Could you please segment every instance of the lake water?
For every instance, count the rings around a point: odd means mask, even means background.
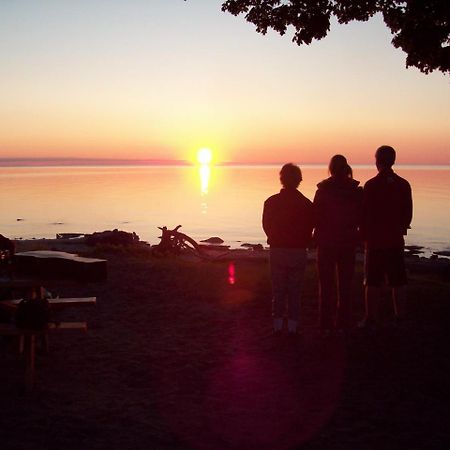
[[[266,243],[261,226],[262,203],[266,198],[279,190],[278,173],[280,166],[213,167],[180,167],[118,166],[112,167],[0,167],[0,202],[2,209],[0,220],[0,233],[13,238],[54,238],[56,234],[72,232],[87,233],[116,228],[127,231],[135,231],[142,239],[154,244],[158,242],[159,231],[156,227],[166,225],[171,229],[180,223],[183,231],[198,240],[218,235],[234,248],[243,242]],[[450,250],[450,166],[430,167],[398,166],[396,172],[409,180],[413,188],[414,218],[406,243],[423,246],[429,251]],[[302,166],[304,180],[299,189],[312,200],[318,182],[328,176],[326,166]],[[354,166],[354,177],[363,183],[376,174],[375,167]]]

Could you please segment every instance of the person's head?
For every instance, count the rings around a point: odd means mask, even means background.
[[[396,157],[396,153],[394,149],[390,146],[383,145],[377,149],[375,156],[377,168],[379,171],[389,169],[394,165]]]
[[[281,168],[280,175],[280,182],[284,188],[292,189],[296,189],[299,185],[302,180],[302,174],[300,168],[292,163],[287,163]]]
[[[346,158],[342,155],[338,154],[332,157],[330,161],[328,169],[331,176],[337,178],[353,178],[353,173],[351,168],[347,162]]]

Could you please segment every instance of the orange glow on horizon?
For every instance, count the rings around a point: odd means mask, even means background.
[[[64,110],[49,114],[45,112],[24,113],[19,123],[14,115],[0,114],[0,158],[79,158],[184,161],[194,164],[199,164],[199,149],[202,149],[202,157],[206,161],[210,158],[216,164],[227,162],[242,164],[257,164],[280,163],[290,161],[302,164],[327,164],[333,154],[342,153],[354,164],[371,164],[376,148],[384,144],[391,145],[398,151],[398,164],[450,164],[449,144],[450,140],[450,128],[443,126],[445,115],[437,117],[432,115],[420,122],[416,119],[409,121],[406,112],[403,117],[404,123],[400,124],[376,111],[364,117],[346,116],[347,124],[340,119],[337,111],[332,108],[322,113],[320,120],[309,112],[291,110],[289,104],[279,105],[284,114],[270,112],[249,119],[246,109],[236,110],[234,116],[230,117],[225,103],[223,111],[207,118],[200,115],[197,121],[186,120],[177,113],[150,124],[113,112],[100,118],[94,112],[89,115],[81,109],[70,114]],[[135,110],[134,116],[144,116],[145,111]],[[203,149],[215,149],[210,157]]]

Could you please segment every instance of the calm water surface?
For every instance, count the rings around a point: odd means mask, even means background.
[[[266,198],[279,190],[278,166],[248,167],[80,167],[0,168],[0,202],[2,209],[0,220],[0,233],[13,238],[54,238],[56,233],[73,232],[86,233],[116,228],[137,233],[141,238],[154,244],[158,242],[159,226],[166,225],[171,228],[179,224],[183,225],[182,230],[198,240],[218,235],[235,248],[242,242],[265,243],[265,238],[260,224],[262,205]],[[414,217],[407,244],[422,245],[430,251],[450,249],[450,216],[448,212],[450,196],[450,167],[406,167],[395,167],[398,174],[408,179],[412,185],[414,202]],[[327,176],[326,166],[302,167],[304,180],[299,188],[308,198],[313,199],[317,183]],[[373,167],[354,167],[354,177],[363,183],[377,173]]]

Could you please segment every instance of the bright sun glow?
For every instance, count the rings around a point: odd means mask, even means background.
[[[208,148],[202,148],[198,151],[197,155],[197,159],[199,163],[203,165],[207,165],[211,162],[212,158],[212,151]]]

